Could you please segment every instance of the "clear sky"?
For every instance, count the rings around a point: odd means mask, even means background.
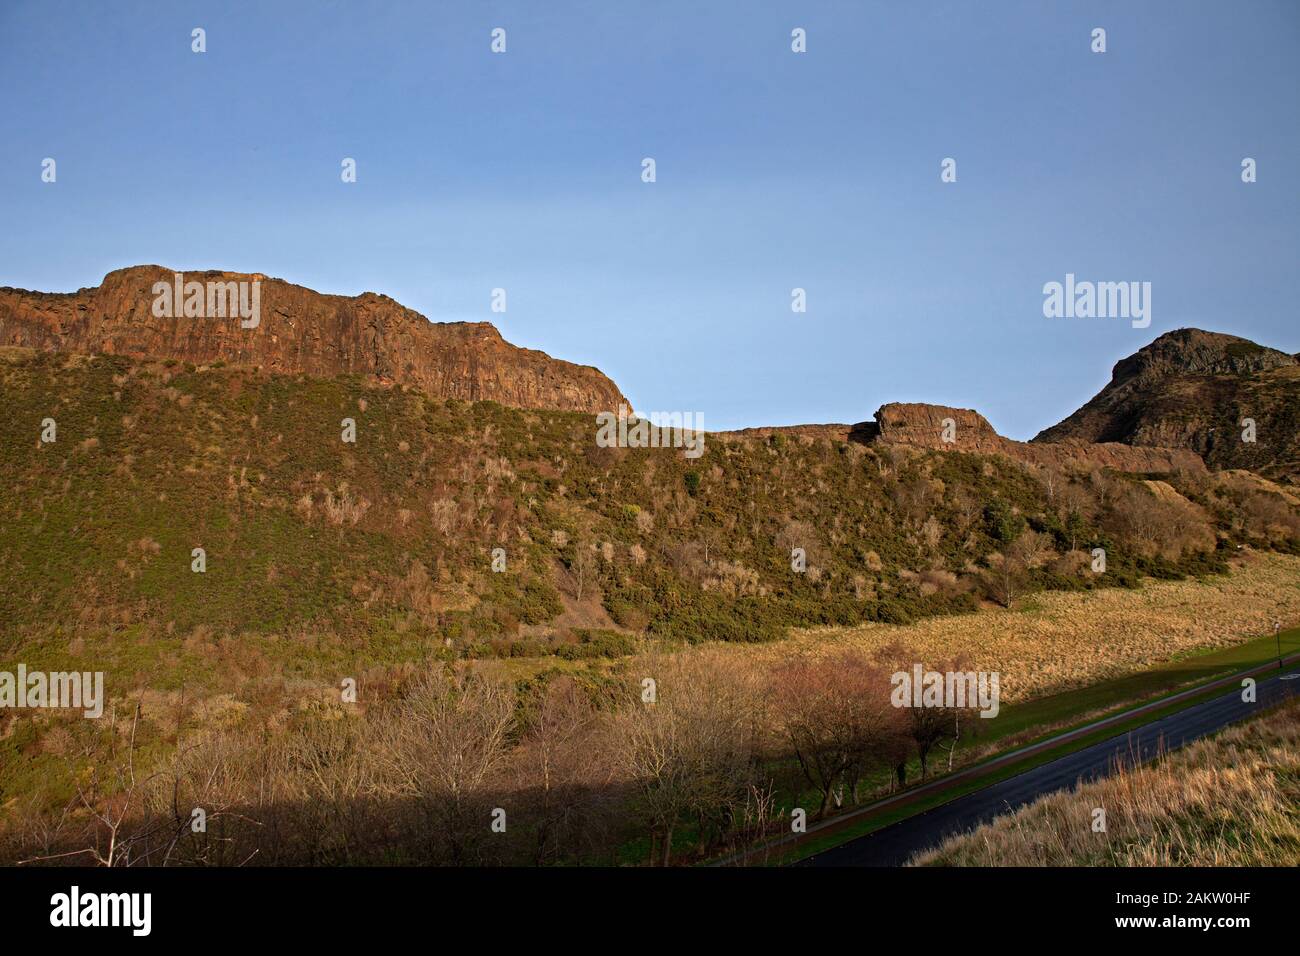
[[[867,419],[885,401],[928,401],[980,409],[1002,433],[1025,439],[1071,412],[1106,383],[1112,364],[1163,332],[1186,325],[1236,333],[1291,352],[1300,351],[1300,2],[1293,0],[1066,2],[719,2],[535,2],[28,2],[0,1],[0,284],[62,292],[97,284],[106,271],[135,264],[259,271],[330,293],[384,292],[436,321],[493,320],[510,341],[603,369],[643,411],[700,411],[711,428]],[[1042,286],[1071,272],[1083,280],[1152,282],[1152,326],[1136,330],[1124,319],[1045,319]],[[507,53],[490,52],[490,30],[506,28]],[[507,289],[508,312],[490,312],[492,288]],[[807,29],[807,53],[790,51],[792,28]],[[340,182],[342,158],[357,160],[357,183]],[[807,289],[807,313],[790,311],[793,287]],[[1242,158],[1257,160],[1258,182],[1241,182]],[[207,53],[191,53],[192,28],[206,29]],[[1092,28],[1106,28],[1107,52],[1090,51]],[[943,158],[957,160],[957,182],[939,181]],[[657,183],[641,182],[642,158],[656,159]],[[41,182],[43,158],[57,160],[57,183]]]

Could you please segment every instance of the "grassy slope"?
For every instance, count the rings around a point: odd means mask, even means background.
[[[888,462],[858,445],[780,439],[710,439],[704,457],[693,462],[670,450],[598,449],[588,415],[510,410],[491,403],[442,402],[345,378],[317,380],[230,369],[195,369],[109,357],[87,359],[9,351],[0,367],[10,412],[0,435],[0,596],[0,655],[22,651],[53,667],[70,637],[103,667],[174,684],[211,680],[211,644],[239,634],[270,666],[304,674],[437,656],[530,655],[604,639],[596,653],[627,651],[611,634],[647,634],[672,640],[767,640],[787,627],[889,621],[974,607],[972,594],[900,578],[899,572],[943,567],[961,576],[1000,546],[997,527],[978,516],[981,505],[1032,517],[1048,510],[1035,475],[1010,461],[955,454],[906,454]],[[1038,573],[1042,583],[1073,587],[1136,583],[1140,571],[1178,572],[1112,545],[1109,573],[1100,579]],[[810,574],[790,573],[790,547],[808,550]],[[500,546],[509,554],[506,574],[490,573],[491,549]],[[45,417],[58,421],[57,443],[37,441]],[[191,573],[191,548],[207,549],[207,573]],[[340,420],[356,419],[357,443],[340,441]],[[963,494],[977,503],[974,521],[956,516]],[[933,514],[943,533],[928,543],[920,525]],[[698,490],[688,492],[687,472],[698,474]],[[1189,570],[1217,566],[1189,557]],[[1094,529],[1083,543],[1106,540]]]
[[[780,644],[727,648],[735,654],[776,664],[794,654],[818,657],[854,650],[873,657],[897,642],[908,646],[920,661],[933,662],[961,655],[973,669],[1000,672],[1004,720],[1010,705],[1072,690],[1085,689],[1213,649],[1229,650],[1254,636],[1272,632],[1275,622],[1300,622],[1300,559],[1292,555],[1244,553],[1242,560],[1231,562],[1242,572],[1184,581],[1147,581],[1139,591],[1113,588],[1081,592],[1040,592],[1019,601],[1013,609],[984,609],[978,614],[925,618],[903,627],[876,624],[800,630]]]

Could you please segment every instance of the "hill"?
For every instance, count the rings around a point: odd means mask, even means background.
[[[1111,382],[1077,412],[1033,438],[1036,443],[1120,442],[1131,445],[1189,449],[1199,454],[1211,468],[1245,468],[1271,478],[1300,479],[1300,363],[1295,356],[1234,336],[1185,328],[1164,335],[1114,366]],[[1243,440],[1245,418],[1254,420],[1254,441]]]
[[[1166,577],[1216,570],[1239,542],[1293,551],[1300,547],[1300,511],[1269,482],[1235,474],[1169,473],[1159,482],[1093,465],[1035,464],[1003,455],[854,442],[810,435],[708,436],[702,457],[688,460],[678,448],[598,448],[592,415],[445,399],[352,374],[323,378],[242,367],[0,349],[0,385],[10,406],[0,436],[0,625],[9,653],[86,641],[115,665],[203,680],[202,647],[238,636],[251,648],[260,640],[291,670],[322,662],[531,655],[586,657],[624,654],[641,641],[768,640],[792,626],[892,621],[1010,602],[1032,589],[1135,586],[1142,574]],[[1093,547],[1108,549],[1105,574],[1089,570]],[[355,420],[355,442],[344,441],[343,419]],[[205,568],[194,571],[195,548],[203,548]]]

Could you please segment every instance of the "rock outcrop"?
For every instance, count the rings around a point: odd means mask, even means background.
[[[717,434],[728,437],[765,439],[780,436],[793,440],[827,440],[880,446],[895,445],[943,451],[957,451],[1004,456],[1035,464],[1072,469],[1108,468],[1136,473],[1203,472],[1206,466],[1198,454],[1182,449],[1137,448],[1119,443],[1028,443],[1015,441],[999,435],[982,415],[973,410],[921,403],[889,403],[878,409],[873,420],[859,423],[756,427]],[[954,440],[945,442],[945,433]]]
[[[414,387],[436,397],[496,401],[506,406],[599,412],[631,404],[612,381],[595,368],[554,359],[544,353],[509,345],[491,323],[434,323],[382,294],[368,293],[353,297],[324,294],[266,276],[211,271],[185,273],[184,280],[205,283],[260,282],[260,313],[255,327],[242,327],[239,317],[184,317],[183,301],[174,303],[174,317],[155,315],[155,283],[173,283],[173,272],[158,266],[138,266],[109,273],[100,286],[64,294],[0,288],[0,345],[48,350],[169,358],[201,364],[217,361],[316,376],[350,373]]]
[[[1183,470],[1204,471],[1206,465],[1198,455],[1185,449],[1139,448],[1119,443],[1071,443],[1063,444],[1018,442],[999,435],[983,416],[973,410],[926,404],[892,403],[881,407],[875,414],[876,426],[875,442],[940,450],[998,454],[1040,465],[1075,468],[1111,468],[1122,471],[1146,473],[1164,473]]]
[[[1091,400],[1065,420],[1037,435],[1033,443],[1068,443],[1121,442],[1128,445],[1188,449],[1197,452],[1212,468],[1245,468],[1273,478],[1300,478],[1300,362],[1297,357],[1238,337],[1194,329],[1181,329],[1164,335],[1114,366],[1111,381]],[[1246,419],[1253,423],[1253,441],[1247,440]]]

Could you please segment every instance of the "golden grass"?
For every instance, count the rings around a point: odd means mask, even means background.
[[[1285,708],[1164,757],[1156,763],[1044,798],[914,858],[912,865],[1005,866],[1300,866],[1300,702],[1292,701]],[[1092,831],[1094,808],[1105,808],[1105,832]]]
[[[896,641],[914,649],[921,663],[965,655],[974,669],[1000,672],[1002,702],[1014,702],[1129,674],[1198,651],[1230,646],[1271,631],[1276,618],[1287,628],[1300,621],[1300,558],[1274,553],[1253,553],[1234,564],[1233,573],[1200,581],[1146,582],[1141,590],[1106,589],[1089,592],[1040,592],[1021,600],[1014,609],[985,609],[975,614],[930,618],[907,626],[868,624],[850,628],[823,628],[797,631],[787,640],[765,645],[729,646],[729,651],[751,657],[756,663],[788,660],[793,653],[818,657],[852,648],[871,654]]]

